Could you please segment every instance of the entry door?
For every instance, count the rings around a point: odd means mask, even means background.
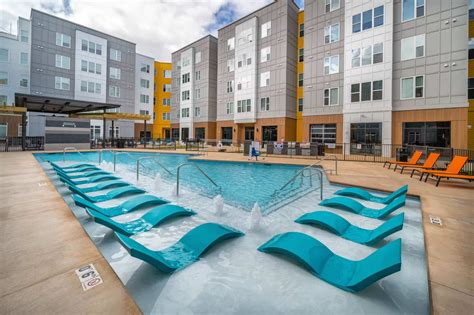
[[[189,128],[182,128],[181,131],[181,140],[184,141],[185,141],[189,139]]]
[[[169,139],[170,137],[170,129],[164,129],[164,137],[165,139]]]
[[[278,127],[276,126],[264,126],[262,127],[263,135],[262,140],[265,141],[278,141]]]
[[[245,127],[245,138],[243,139],[248,140],[254,141],[254,128],[253,126],[251,127]]]

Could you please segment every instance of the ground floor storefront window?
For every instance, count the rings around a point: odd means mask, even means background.
[[[227,140],[226,142],[232,141],[233,137],[233,132],[232,127],[222,127],[221,130],[221,139],[223,140]]]
[[[381,155],[382,151],[382,123],[351,123],[350,152],[352,154],[360,154]]]
[[[189,139],[189,128],[181,128],[181,141],[185,141]]]
[[[245,127],[244,132],[244,139],[247,140],[253,141],[254,140],[254,136],[255,132],[254,131],[254,127],[252,126],[250,127]]]
[[[263,135],[262,140],[265,141],[278,141],[278,127],[276,126],[263,126],[262,129],[262,133]]]
[[[201,127],[199,128],[195,128],[195,138],[198,139],[205,139],[205,128]]]
[[[179,140],[179,128],[172,128],[171,133],[172,140],[177,141],[175,140]]]
[[[310,141],[313,143],[336,143],[336,124],[312,124],[314,125],[310,125]]]
[[[403,144],[414,145],[428,146],[439,147],[450,147],[451,124],[448,120],[448,122],[408,122],[403,124]]]

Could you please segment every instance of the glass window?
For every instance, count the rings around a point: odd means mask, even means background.
[[[383,43],[378,43],[373,45],[373,64],[379,63],[383,62]]]
[[[140,102],[143,103],[148,104],[149,102],[149,95],[147,95],[141,94],[140,97]]]
[[[267,72],[261,73],[260,78],[260,87],[265,87],[270,85],[270,73],[268,70]]]
[[[181,96],[182,101],[189,100],[190,100],[190,91],[188,90],[184,90],[186,91],[182,91]]]
[[[95,83],[95,93],[97,94],[101,94],[101,84],[99,83]]]
[[[470,60],[474,59],[474,38],[470,38],[468,46],[468,57]],[[471,0],[473,1],[474,1],[474,0]]]
[[[381,144],[382,140],[382,123],[351,123],[351,138],[350,143],[366,144]],[[373,146],[366,147],[362,146],[361,149],[354,149],[357,151],[353,152],[353,148],[351,146],[351,153],[373,153],[375,153],[371,151],[367,152],[367,150],[373,150]]]
[[[271,57],[271,46],[263,48],[262,47],[260,55],[261,63],[269,61]],[[232,60],[233,62],[233,59]]]
[[[109,76],[110,78],[120,80],[121,78],[121,69],[112,67],[110,67]]]
[[[88,62],[84,60],[81,60],[81,71],[87,72],[88,66]]]
[[[171,92],[171,84],[164,84],[163,87],[163,91],[166,92]]]
[[[195,89],[194,98],[196,99],[200,99],[201,96],[200,89]]]
[[[235,38],[233,37],[227,40],[227,50],[229,51],[234,49],[235,45]]]
[[[201,115],[200,107],[195,107],[194,110],[194,116],[196,117],[200,117]]]
[[[365,30],[372,28],[372,10],[368,10],[362,13],[362,29]]]
[[[304,75],[305,74],[302,73],[298,74],[298,86],[301,87],[303,86],[304,82]]]
[[[264,38],[271,35],[271,21],[269,21],[261,25],[261,38]]]
[[[299,62],[303,62],[304,60],[304,48],[300,48],[299,51]]]
[[[232,81],[228,81],[227,84],[227,93],[231,93],[233,92],[234,84],[234,80],[230,80]]]
[[[172,74],[171,70],[164,70],[164,78],[171,78]]]
[[[8,73],[4,71],[0,71],[0,85],[8,85]]]
[[[29,62],[28,53],[24,52],[21,52],[20,55],[20,64],[24,65],[28,65]]]
[[[81,81],[81,85],[80,88],[81,92],[87,92],[87,81]]]
[[[95,87],[95,83],[93,82],[87,82],[88,84],[88,90],[87,88],[88,93],[94,93]]]
[[[304,23],[300,24],[299,25],[299,37],[304,37]]]
[[[96,53],[97,55],[101,55],[102,53],[102,45],[98,44],[96,44]]]
[[[422,76],[418,76],[416,77],[415,78],[415,96],[416,98],[420,98],[423,97],[424,93],[424,77]]]
[[[361,91],[362,89],[361,97],[361,101],[370,101],[371,99],[371,82],[365,82],[361,84]]]
[[[312,124],[314,125],[310,125],[310,141],[313,143],[323,143],[321,144],[330,143],[336,143],[336,124]]]
[[[331,43],[339,41],[340,31],[340,26],[338,22],[337,24],[326,26],[324,30],[324,38],[325,44]]]
[[[140,79],[140,86],[143,88],[149,88],[150,85],[150,81],[145,79]]]
[[[7,96],[5,95],[0,95],[0,105],[6,105],[7,103]]]
[[[299,112],[303,112],[304,104],[304,99],[302,98],[298,98],[298,110]]]
[[[56,59],[56,67],[66,69],[70,69],[70,57],[59,55],[55,55]]]
[[[0,62],[8,62],[9,60],[9,50],[5,48],[0,48]]]
[[[144,64],[142,63],[140,67],[140,71],[146,73],[150,73],[150,65],[146,64]]]
[[[382,80],[372,81],[372,100],[382,100],[383,96],[383,82]]]
[[[372,62],[372,46],[362,47],[362,66],[366,65],[370,65]]]
[[[270,101],[269,97],[263,97],[265,98],[261,98],[261,111],[269,111],[270,109]]]
[[[326,0],[325,5],[325,9],[326,13],[328,13],[335,10],[340,8],[340,0]]]
[[[22,87],[26,87],[24,88],[28,87],[28,79],[24,78],[20,80],[20,86]]]
[[[171,99],[169,98],[163,98],[162,102],[163,106],[170,106],[171,104]]]
[[[55,77],[55,89],[64,90],[70,90],[70,80],[69,78],[59,77]]]
[[[361,65],[361,61],[360,48],[355,48],[357,49],[352,49],[352,59],[351,57],[352,62],[351,63],[353,68],[358,67]]]
[[[451,125],[450,121],[441,121],[436,122],[409,122],[403,123],[403,144],[438,147],[450,147]]]
[[[0,123],[0,138],[6,138],[8,134],[8,124],[6,123]]]
[[[351,102],[359,102],[360,100],[360,84],[358,83],[356,84],[352,84],[351,87]]]
[[[89,42],[89,47],[88,51],[91,53],[95,53],[95,43],[90,41]]]
[[[109,96],[112,97],[120,97],[120,87],[116,86],[109,86]]]
[[[412,20],[419,17],[423,17],[425,12],[425,1],[423,0],[402,0],[402,22]]]
[[[416,58],[425,56],[424,55],[425,48],[424,50],[425,44],[425,34],[420,34],[422,35],[415,36],[415,52]]]
[[[355,33],[360,32],[361,30],[361,14],[357,14],[352,17],[352,32]]]
[[[474,99],[474,78],[469,78],[468,81],[468,99]]]
[[[380,6],[375,8],[374,9],[374,27],[376,27],[380,26],[384,24],[384,6]]]
[[[226,105],[226,113],[229,114],[233,114],[234,110],[234,104],[232,100],[230,103],[229,101]]]
[[[329,89],[324,89],[323,96],[324,96],[324,100],[323,104],[326,106],[333,105],[338,105],[339,88],[327,88]]]
[[[424,94],[424,77],[422,76],[415,76],[417,77],[413,77],[401,78],[401,99],[422,98]]]
[[[101,74],[101,64],[96,63],[95,65],[96,67],[96,74]]]
[[[196,71],[195,74],[195,80],[198,81],[201,79],[201,74],[200,76],[201,72],[200,71]]]
[[[235,63],[234,59],[229,59],[227,62],[227,71],[230,72],[234,71],[235,69]]]
[[[88,41],[83,39],[81,42],[82,43],[81,46],[82,51],[87,51],[88,49]]]
[[[21,30],[20,33],[20,38],[21,42],[26,42],[26,44],[29,40],[29,31],[27,30]]]
[[[195,55],[195,64],[197,64],[201,62],[201,52],[196,52]]]
[[[182,75],[182,81],[183,85],[185,83],[189,83],[190,81],[190,73],[186,73]]]
[[[325,75],[337,73],[339,72],[339,55],[334,55],[336,56],[325,57],[324,60],[324,73]]]
[[[114,49],[111,48],[110,51],[110,59],[113,60],[117,61],[121,61],[121,51]]]
[[[71,46],[71,36],[66,35],[61,33],[56,33],[56,45],[68,48],[72,47]]]
[[[425,50],[424,45],[425,47],[425,34],[421,34],[421,35],[414,36],[402,39],[401,42],[401,60],[407,60],[425,56],[424,55]]]

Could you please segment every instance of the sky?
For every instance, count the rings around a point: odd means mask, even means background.
[[[31,7],[120,38],[133,42],[137,44],[137,52],[152,57],[156,60],[168,62],[171,60],[171,53],[200,38],[210,33],[216,36],[218,29],[245,15],[254,11],[273,1],[271,0],[0,0],[0,31],[16,33],[18,15],[29,20]],[[301,7],[303,0],[294,1]]]

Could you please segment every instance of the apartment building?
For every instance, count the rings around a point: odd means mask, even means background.
[[[468,122],[468,149],[474,149],[474,0],[469,0],[469,27],[468,58],[468,97],[469,101]]]
[[[153,136],[154,138],[167,139],[171,139],[171,96],[172,68],[172,64],[170,63],[155,61],[154,68],[154,78],[155,82],[154,87],[154,105]]]
[[[331,0],[320,1],[308,0],[305,4],[304,80],[303,141],[330,143],[350,143],[356,145],[352,149],[356,150],[363,144],[414,144],[447,147],[465,148],[467,144],[467,93],[465,76],[467,72],[467,45],[465,40],[467,31],[467,1],[426,1],[376,0],[368,2]]]
[[[299,9],[293,1],[276,1],[218,30],[219,45],[218,50],[217,131],[217,138],[228,141],[259,140],[296,140],[296,92],[297,79],[298,13]]]
[[[216,122],[217,86],[217,38],[211,35],[208,35],[180,49],[172,54],[172,79],[171,118],[172,138],[177,139],[185,140],[190,138],[211,139],[215,139]]]
[[[140,54],[136,54],[135,73],[135,114],[148,115],[152,117],[147,121],[146,136],[145,133],[144,122],[135,122],[134,138],[137,140],[144,138],[150,139],[155,136],[152,134],[153,128],[154,93],[154,58],[146,56]]]
[[[26,93],[30,93],[30,62],[31,40],[31,24],[29,20],[20,17],[18,21],[17,34],[15,35],[3,32],[0,32],[0,106],[7,105],[13,105],[15,102],[15,92]],[[0,114],[0,138],[4,138],[8,136],[21,136],[21,117],[12,115]]]
[[[304,81],[304,48],[305,50],[304,41],[304,11],[300,11],[298,14],[298,32],[297,49],[298,53],[297,68],[297,80],[296,87],[297,91],[296,104],[296,141],[301,142],[303,141],[303,119],[304,97],[304,89],[303,85]]]

